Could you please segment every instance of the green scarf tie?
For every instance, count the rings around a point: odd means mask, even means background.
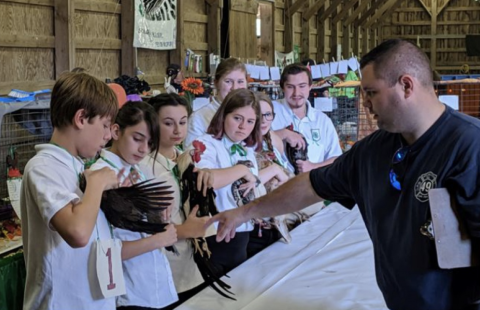
[[[242,146],[238,144],[233,144],[230,149],[230,155],[232,156],[236,154],[237,153],[241,156],[246,156],[247,154],[247,153],[246,149]]]

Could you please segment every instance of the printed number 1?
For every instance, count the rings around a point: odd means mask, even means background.
[[[106,254],[106,255],[108,258],[108,263],[109,279],[110,283],[107,285],[107,289],[110,290],[115,289],[116,285],[113,281],[112,263],[111,254],[111,248],[109,248]]]

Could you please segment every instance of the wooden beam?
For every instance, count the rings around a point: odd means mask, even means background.
[[[73,0],[54,0],[54,18],[55,40],[55,77],[58,78],[64,71],[69,71],[75,67],[75,60],[74,27],[73,23],[74,17],[74,7]]]
[[[0,34],[0,45],[3,49],[3,47],[17,47],[40,48],[55,48],[55,36],[42,36],[32,35]]]
[[[106,2],[94,1],[76,0],[74,4],[75,4],[75,10],[88,11],[93,12],[112,13],[117,14],[121,14],[121,4],[117,3],[108,3]]]
[[[302,22],[302,40],[301,45],[302,51],[302,55],[299,59],[306,59],[310,58],[310,28],[311,30],[310,24],[310,20],[307,20]],[[308,8],[311,1],[308,0],[308,2],[303,3],[306,4]],[[300,1],[296,0],[298,1],[296,3]]]
[[[351,8],[360,0],[351,0],[346,2],[349,2],[341,8],[342,10],[339,14],[338,13],[332,21],[333,23],[337,23],[346,16]],[[348,26],[347,24],[346,26]]]
[[[174,64],[178,64],[182,67],[184,62],[183,57],[185,48],[184,35],[184,27],[185,5],[185,1],[177,1],[177,24],[176,45],[176,49],[169,52],[169,61]]]
[[[202,24],[207,24],[208,22],[208,16],[203,14],[192,13],[188,12],[190,13],[185,14],[184,21],[188,22],[192,22]]]
[[[274,13],[275,7],[273,2],[260,2],[259,5],[260,16],[262,20],[261,25],[260,51],[260,59],[266,61],[268,66],[274,66],[275,48],[275,30],[273,26],[275,24],[276,18]]]
[[[23,4],[30,4],[42,6],[46,6],[53,7],[54,5],[54,0],[2,0],[2,2],[18,3]]]
[[[339,36],[339,28],[338,24],[331,24],[331,32],[330,43],[332,52],[330,54],[330,59],[335,58],[337,61],[339,56],[338,53],[338,44],[340,43]],[[335,9],[338,7],[334,4],[338,2],[338,0],[330,0],[330,7],[326,8],[325,13],[324,11],[322,15],[330,16],[330,14],[326,14],[332,6],[333,7],[335,8],[334,12],[332,9],[332,13],[335,15],[337,10]],[[319,20],[322,20],[320,17]],[[327,18],[323,19],[323,20],[327,20],[325,19]]]
[[[402,2],[399,0],[388,0],[385,4],[378,9],[375,13],[368,21],[365,25],[366,28],[368,28],[378,19],[382,16],[385,11],[386,11],[396,3]]]
[[[333,0],[333,4],[332,2],[330,5],[325,11],[319,18],[322,21],[326,20],[335,10],[335,13],[338,6],[343,0]]]
[[[185,44],[187,46],[193,51],[208,51],[208,43],[196,41],[186,41]]]
[[[284,23],[285,27],[284,32],[284,38],[285,52],[289,52],[293,51],[294,42],[293,33],[293,16],[287,15],[289,14],[284,14]],[[289,12],[288,11],[291,6],[293,0],[285,0],[285,12]]]
[[[385,20],[395,12],[395,10],[405,1],[403,0],[399,0],[393,4],[384,14],[381,18],[376,21],[371,27],[373,28],[377,28],[378,26],[382,25]],[[408,25],[411,25],[411,22],[409,22]]]
[[[75,45],[76,49],[94,49],[117,50],[121,50],[122,46],[122,40],[118,39],[102,38],[75,38]]]
[[[307,9],[305,14],[303,14],[303,18],[306,22],[307,21],[317,13],[324,5],[326,1],[327,0],[316,0],[316,2]]]
[[[437,10],[436,12],[437,16],[441,13],[444,8],[449,4],[450,0],[444,0],[444,1],[443,5],[438,8],[437,6]],[[470,8],[467,8],[466,11],[470,10]]]
[[[371,17],[375,12],[375,10],[386,0],[373,0],[373,1],[370,7],[362,16],[355,24],[356,27],[360,26],[363,27],[369,17]]]
[[[135,76],[135,69],[137,65],[136,60],[136,56],[137,50],[133,47],[134,27],[134,16],[135,12],[134,7],[134,0],[122,0],[121,15],[121,74],[124,75]]]
[[[210,6],[207,6],[207,15],[208,19],[207,24],[207,40],[209,47],[208,54],[213,53],[217,55],[221,55],[220,47],[221,45],[220,40],[221,6],[219,0],[212,0],[208,2]]]
[[[431,48],[430,55],[430,63],[432,68],[436,68],[437,58],[437,38],[435,37],[437,33],[437,15],[438,17],[437,8],[437,0],[431,0],[431,6],[432,4],[431,11],[431,23],[431,32],[432,36],[434,36],[431,41],[430,48]]]
[[[419,3],[420,1],[420,3],[429,14],[431,16],[432,16],[432,12],[430,7],[425,2],[421,0],[418,0]]]
[[[296,0],[295,3],[294,3],[291,5],[286,13],[287,15],[292,16],[305,4],[309,2],[309,0]]]
[[[344,23],[344,25],[349,25],[354,21],[355,21],[360,13],[362,13],[363,14],[367,7],[369,3],[373,1],[374,0],[361,0],[361,2],[360,4],[348,18]]]
[[[326,57],[327,47],[329,47],[327,39],[327,31],[325,25],[326,23],[317,19],[317,61],[320,62],[324,61]],[[318,10],[318,14],[322,14],[324,12],[325,8],[323,6]]]

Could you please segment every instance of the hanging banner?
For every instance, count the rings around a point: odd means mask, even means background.
[[[279,67],[282,71],[284,67],[295,62],[294,53],[293,51],[287,54],[276,51],[275,52],[275,64],[278,68]]]
[[[134,38],[133,47],[161,50],[171,50],[176,49],[177,8],[177,0],[135,0],[135,15]]]

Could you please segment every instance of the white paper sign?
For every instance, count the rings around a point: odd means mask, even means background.
[[[97,275],[101,291],[104,298],[108,298],[126,294],[121,257],[121,251],[122,245],[120,239],[109,239],[107,240],[99,240],[95,243],[96,247],[96,265]]]
[[[439,101],[440,101],[447,105],[451,107],[452,109],[457,110],[459,109],[459,99],[457,95],[440,95],[439,97]]]
[[[351,70],[355,71],[359,68],[357,59],[355,57],[351,57],[348,61],[348,66],[349,66]]]
[[[15,212],[19,219],[21,219],[20,202],[20,192],[22,180],[21,178],[12,178],[7,180],[7,187],[10,201],[13,208]]]
[[[277,67],[270,67],[270,71],[271,79],[274,80],[280,80],[281,76],[280,73],[280,69]]]
[[[260,74],[260,80],[270,80],[270,77],[269,68],[265,66],[257,66],[258,70]]]
[[[177,0],[164,1],[163,5],[151,10],[147,14],[144,1],[140,0],[135,0],[135,7],[134,38],[133,43],[134,47],[161,50],[171,50],[176,49],[177,11]]]
[[[333,110],[333,100],[332,98],[322,97],[317,97],[315,98],[314,99],[314,105],[315,109],[319,110],[323,112],[332,112]]]
[[[333,75],[338,73],[338,62],[331,62],[329,63],[330,67],[330,74]]]
[[[325,78],[330,76],[330,69],[329,64],[321,64],[320,67],[321,72],[322,76],[323,77]]]
[[[338,69],[338,73],[341,74],[347,74],[348,72],[348,62],[347,60],[343,60],[339,62]]]
[[[321,68],[320,70],[320,65],[313,65],[312,67],[311,65],[311,70],[312,78],[314,79],[318,79],[322,77]]]
[[[249,73],[251,78],[256,79],[260,79],[260,73],[258,69],[258,66],[252,65],[250,65],[250,69]]]

